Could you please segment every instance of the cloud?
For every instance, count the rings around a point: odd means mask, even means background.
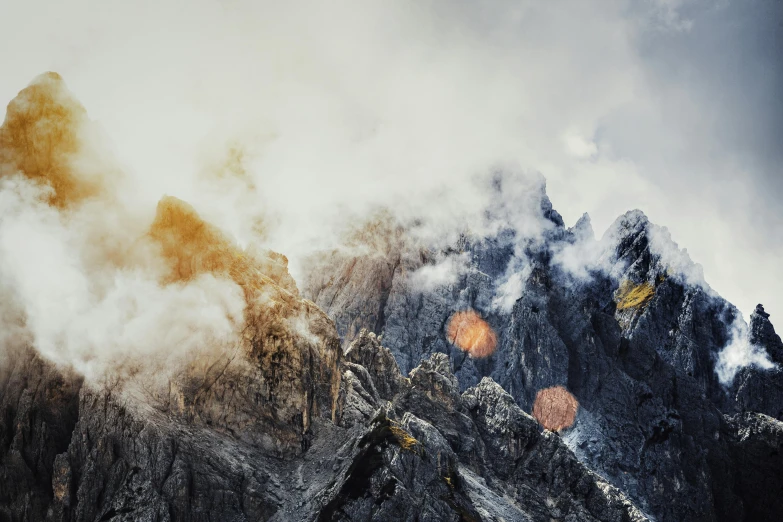
[[[458,280],[460,275],[466,271],[469,260],[466,254],[445,255],[433,264],[425,264],[418,269],[409,276],[409,283],[413,288],[422,292],[430,292],[436,289],[455,284]]]
[[[740,369],[750,366],[762,369],[770,369],[774,367],[774,363],[769,358],[763,347],[755,346],[749,342],[749,336],[748,327],[742,318],[737,318],[731,328],[731,337],[729,343],[718,355],[718,359],[715,370],[720,382],[725,386],[730,385]]]
[[[163,365],[208,347],[232,341],[241,324],[244,305],[239,288],[232,282],[221,281],[206,274],[185,285],[160,285],[156,276],[143,268],[119,269],[86,263],[73,236],[83,232],[74,228],[40,198],[42,191],[22,179],[3,180],[0,190],[0,208],[4,209],[0,218],[0,277],[4,282],[3,297],[18,305],[16,320],[9,321],[19,329],[29,331],[34,345],[43,356],[57,363],[71,366],[89,378],[101,375],[108,369],[120,367],[128,361],[153,358]]]
[[[580,134],[572,131],[564,135],[563,139],[567,152],[572,156],[579,159],[593,159],[598,153],[598,147],[596,143]]]
[[[510,313],[516,301],[522,297],[525,283],[531,272],[531,266],[527,265],[523,268],[519,268],[515,271],[507,276],[498,286],[492,301],[492,308],[503,313]]]
[[[648,230],[648,235],[651,252],[659,257],[669,276],[679,278],[689,285],[701,288],[710,294],[714,294],[713,290],[706,282],[703,269],[701,265],[693,262],[688,253],[687,249],[680,249],[677,243],[673,241],[668,228],[656,225],[651,225]]]
[[[651,13],[652,22],[656,28],[664,30],[687,31],[693,27],[693,20],[686,17],[683,13],[683,8],[689,4],[696,3],[692,0],[648,0],[648,7]]]
[[[12,102],[0,132],[0,286],[2,351],[29,344],[35,347],[42,356],[58,364],[71,367],[89,379],[99,379],[110,373],[126,375],[143,369],[154,375],[156,369],[164,373],[200,354],[219,351],[236,344],[244,319],[245,299],[237,282],[205,272],[196,274],[186,281],[167,283],[170,264],[156,240],[147,233],[155,210],[140,218],[136,208],[121,204],[114,192],[119,170],[106,159],[83,111],[57,75],[41,75]]]
[[[602,271],[607,274],[612,273],[612,267],[608,262],[609,257],[607,251],[608,241],[598,241],[595,236],[589,215],[585,213],[572,228],[573,236],[573,241],[559,243],[553,253],[552,263],[577,280],[584,282],[592,280],[593,272]]]
[[[9,8],[8,18],[15,20],[0,36],[4,73],[0,79],[0,98],[9,99],[37,72],[54,69],[62,73],[112,141],[117,160],[128,178],[116,197],[139,211],[153,207],[162,194],[172,194],[192,203],[206,219],[227,231],[243,246],[259,241],[290,256],[292,273],[303,276],[301,262],[314,248],[335,243],[336,223],[381,206],[411,209],[410,215],[428,214],[433,229],[464,228],[451,210],[479,208],[483,195],[471,194],[471,179],[501,163],[546,176],[553,203],[570,225],[587,210],[599,234],[627,208],[642,208],[655,222],[668,225],[673,236],[701,263],[712,286],[747,311],[760,299],[774,308],[783,287],[767,277],[778,254],[780,183],[774,179],[779,165],[779,73],[775,67],[774,12],[756,2],[692,0],[630,0],[542,2],[497,1],[486,5],[473,2],[350,2],[326,7],[316,2],[194,1],[185,8],[179,3],[142,1],[98,9],[85,0],[58,6],[27,2]],[[203,176],[237,147],[247,152],[240,163],[248,181]]]

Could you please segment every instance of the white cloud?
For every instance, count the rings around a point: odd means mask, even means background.
[[[565,134],[563,139],[568,153],[578,159],[593,159],[598,153],[598,147],[595,142],[578,133],[572,131]]]
[[[143,1],[99,7],[86,0],[61,5],[40,1],[15,3],[3,12],[9,24],[0,35],[0,99],[8,100],[38,72],[57,69],[113,141],[115,153],[130,177],[126,192],[140,209],[151,208],[164,192],[182,197],[244,243],[254,240],[248,217],[263,216],[272,227],[267,244],[289,256],[295,276],[299,260],[314,247],[330,243],[338,216],[384,205],[413,208],[447,224],[460,208],[477,209],[480,201],[468,180],[500,163],[545,175],[555,208],[571,223],[587,210],[599,235],[621,212],[642,207],[654,222],[664,224],[703,266],[709,283],[745,311],[760,301],[782,308],[783,283],[768,277],[781,250],[769,244],[753,245],[747,231],[759,190],[751,182],[755,166],[736,150],[726,129],[736,128],[733,98],[723,96],[721,76],[711,77],[726,53],[742,47],[715,26],[717,48],[690,39],[703,24],[715,24],[720,13],[699,19],[699,12],[715,2],[705,0],[503,1],[480,5],[474,2],[349,2],[341,3],[195,0],[188,3]],[[258,191],[210,187],[198,178],[206,163],[235,141],[252,150],[247,166]],[[433,198],[445,186],[460,197]],[[761,97],[763,82],[755,75],[753,92]],[[710,61],[696,53],[710,49]]]
[[[672,240],[671,235],[667,227],[653,225],[649,227],[648,235],[651,252],[659,256],[670,276],[682,278],[689,285],[700,287],[709,293],[714,293],[712,289],[706,282],[702,266],[691,259],[686,249],[680,249],[677,243]]]
[[[453,255],[448,255],[438,260],[433,264],[425,264],[410,275],[409,280],[410,285],[415,289],[422,292],[429,292],[439,288],[455,284],[464,272],[469,260],[466,254],[457,254]]]
[[[715,370],[721,383],[725,385],[730,385],[741,368],[752,366],[763,369],[772,369],[774,365],[763,348],[749,343],[748,338],[748,325],[739,317],[732,326],[730,342],[719,354]]]
[[[184,284],[161,285],[154,269],[140,265],[126,269],[116,267],[105,256],[96,260],[84,246],[101,244],[106,239],[92,234],[82,223],[101,221],[108,224],[114,221],[111,214],[96,214],[90,205],[74,213],[88,213],[80,219],[62,214],[40,199],[47,191],[19,177],[11,177],[0,181],[0,274],[3,307],[2,330],[15,330],[14,338],[3,338],[3,347],[20,339],[28,340],[49,360],[72,367],[89,378],[99,378],[108,370],[141,363],[160,368],[197,352],[217,350],[236,341],[243,320],[244,300],[236,283],[206,275]],[[123,231],[115,230],[120,238]]]
[[[525,265],[509,273],[498,286],[492,301],[492,308],[503,313],[510,313],[516,303],[523,295],[525,283],[530,275],[531,269],[530,265]]]
[[[598,241],[595,236],[589,215],[584,214],[573,228],[574,236],[574,243],[564,243],[553,254],[553,263],[579,281],[589,281],[592,276],[591,272],[598,271],[611,272],[611,268],[604,264],[607,246],[605,242]]]

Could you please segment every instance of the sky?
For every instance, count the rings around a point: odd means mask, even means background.
[[[152,208],[163,193],[182,197],[242,242],[249,240],[251,219],[261,214],[269,225],[268,244],[291,257],[295,276],[297,255],[329,238],[335,214],[412,201],[426,204],[426,195],[442,186],[467,187],[469,177],[502,164],[544,174],[551,201],[570,226],[586,211],[598,236],[624,211],[640,208],[700,264],[710,285],[747,314],[760,302],[773,317],[783,316],[783,283],[778,265],[783,255],[783,47],[783,3],[778,0],[600,0],[506,1],[430,0],[303,2],[172,0],[31,2],[5,3],[0,9],[0,100],[8,101],[42,71],[57,71],[107,136],[117,161],[135,183],[135,204]],[[240,151],[242,167],[253,182],[241,189],[205,188],[204,175],[233,152]]]

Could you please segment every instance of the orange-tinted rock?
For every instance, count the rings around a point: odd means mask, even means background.
[[[287,271],[287,259],[278,253],[247,253],[232,243],[221,230],[203,220],[191,205],[175,197],[165,196],[158,203],[156,215],[149,232],[151,237],[160,245],[163,256],[171,269],[166,282],[183,282],[205,273],[211,273],[217,276],[224,276],[233,280],[242,287],[248,299],[262,288],[265,283],[274,283],[294,295],[298,295],[295,283]]]
[[[106,192],[106,177],[99,169],[74,168],[74,160],[85,148],[83,132],[89,122],[85,108],[72,97],[61,77],[57,73],[49,72],[39,76],[9,103],[4,122],[0,130],[0,177],[20,173],[29,179],[49,185],[53,190],[48,202],[57,207],[62,208]]]
[[[176,198],[167,196],[160,201],[149,234],[170,269],[162,284],[182,284],[205,274],[232,280],[243,289],[246,302],[245,321],[238,339],[239,346],[205,353],[196,358],[171,382],[165,402],[169,410],[189,419],[233,434],[242,439],[280,454],[296,453],[306,449],[309,430],[315,416],[335,420],[340,382],[339,362],[341,357],[340,344],[332,323],[320,309],[299,297],[295,284],[286,268],[287,260],[280,254],[249,254],[238,247],[218,228],[204,221],[190,205]]]

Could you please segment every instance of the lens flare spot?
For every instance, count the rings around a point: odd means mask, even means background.
[[[559,431],[572,426],[575,420],[579,404],[576,398],[562,386],[557,386],[540,390],[537,394],[533,408],[533,415],[544,428],[553,431]]]
[[[478,313],[472,310],[467,310],[454,313],[449,321],[447,329],[447,338],[449,342],[467,353],[474,358],[482,358],[493,354],[497,343],[497,338],[495,333],[488,323],[481,318]]]

